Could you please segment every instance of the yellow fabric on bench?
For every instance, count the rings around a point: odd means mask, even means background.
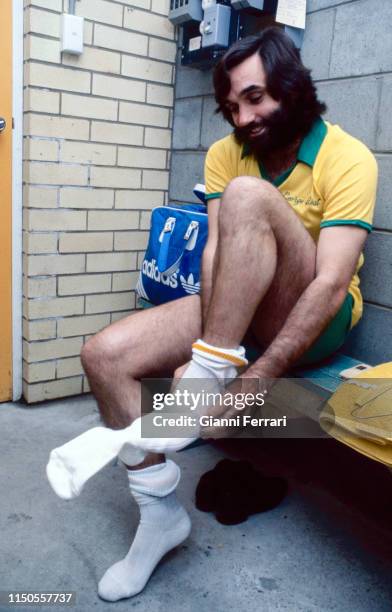
[[[328,401],[320,416],[320,425],[331,436],[361,453],[392,468],[392,361],[364,371],[355,378],[341,384],[337,390]]]

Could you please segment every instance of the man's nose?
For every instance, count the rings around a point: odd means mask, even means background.
[[[255,117],[254,113],[252,109],[247,107],[243,107],[239,109],[237,121],[238,121],[238,127],[244,127],[249,124],[253,122]]]

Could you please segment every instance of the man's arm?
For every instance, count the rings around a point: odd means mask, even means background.
[[[316,271],[316,276],[304,292],[292,310],[281,330],[265,352],[246,372],[243,377],[274,378],[280,376],[295,363],[320,335],[339,310],[346,296],[349,285],[356,268],[360,254],[367,236],[367,231],[359,227],[347,226],[332,226],[321,230],[317,248]]]
[[[218,219],[220,203],[220,199],[216,198],[209,201],[208,204],[208,238],[203,252],[202,259],[201,275],[202,283],[201,295],[202,313],[202,324],[204,330],[204,325],[207,318],[208,310],[210,302],[213,283],[213,274],[215,257],[218,241]]]

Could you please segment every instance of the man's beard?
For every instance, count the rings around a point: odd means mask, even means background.
[[[247,146],[249,153],[253,154],[256,158],[260,159],[271,153],[284,149],[294,143],[299,136],[303,136],[301,127],[296,120],[297,113],[294,108],[289,109],[285,106],[281,106],[260,122],[253,122],[244,127],[234,129],[234,135],[238,142]],[[252,136],[251,131],[258,128],[263,126],[264,130],[260,135]]]

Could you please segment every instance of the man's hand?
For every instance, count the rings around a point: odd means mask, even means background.
[[[237,436],[243,430],[243,416],[254,416],[260,409],[264,402],[269,384],[267,380],[253,377],[245,372],[242,376],[238,377],[228,385],[228,386],[222,393],[222,398],[221,402],[208,406],[205,414],[212,419],[217,419],[216,424],[206,425],[201,428],[201,438],[205,439],[210,438],[224,438]],[[221,419],[236,419],[234,426],[220,425]],[[237,417],[240,417],[239,421],[239,425],[237,425]]]
[[[173,377],[173,381],[180,380],[184,375],[190,363],[190,360],[183,365],[177,368],[174,373]]]

